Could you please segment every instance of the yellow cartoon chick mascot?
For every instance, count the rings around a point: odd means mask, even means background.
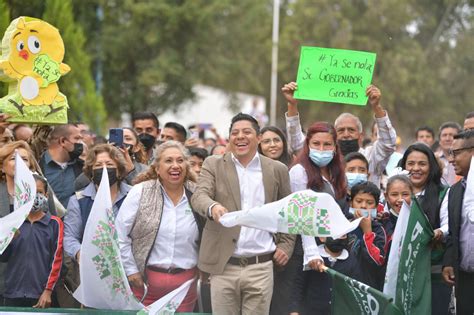
[[[67,74],[71,69],[67,64],[62,63],[65,51],[64,44],[58,29],[44,21],[28,17],[19,17],[12,22],[6,31],[2,41],[2,47],[0,59],[0,80],[9,82],[9,94],[0,103],[4,108],[10,106],[17,110],[16,115],[8,109],[4,111],[15,116],[23,116],[23,121],[50,123],[62,123],[68,107],[66,97],[59,90],[57,82],[61,76]],[[48,116],[64,110],[64,113],[52,121],[48,121]],[[28,115],[32,116],[30,120],[24,117]]]

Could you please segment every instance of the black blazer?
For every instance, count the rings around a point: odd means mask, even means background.
[[[450,188],[449,195],[448,211],[449,223],[449,233],[447,239],[446,251],[444,255],[443,265],[453,267],[455,271],[455,279],[458,279],[459,259],[460,252],[459,249],[460,231],[463,200],[465,189],[460,180]]]

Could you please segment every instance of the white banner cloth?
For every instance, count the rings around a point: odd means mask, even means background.
[[[0,218],[0,253],[1,255],[8,246],[13,238],[15,233],[24,222],[32,207],[36,196],[36,183],[31,172],[19,154],[20,153],[15,152],[15,172],[14,183],[15,187],[14,206],[14,211],[5,217]]]
[[[358,219],[351,222],[347,220],[339,206],[332,196],[326,193],[318,193],[311,190],[305,190],[296,192],[280,200],[247,210],[235,211],[224,214],[219,221],[224,227],[231,227],[239,225],[264,230],[273,233],[279,232],[284,233],[337,238],[357,228],[361,219]]]

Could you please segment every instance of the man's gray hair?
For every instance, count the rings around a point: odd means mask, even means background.
[[[355,120],[358,128],[359,133],[362,133],[363,129],[362,123],[358,117],[350,113],[345,112],[345,113],[340,114],[336,119],[334,125],[337,131],[337,127],[341,120],[342,120],[346,118],[351,118]]]

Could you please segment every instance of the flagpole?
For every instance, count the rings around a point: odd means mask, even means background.
[[[272,43],[272,53],[271,76],[271,80],[270,103],[270,125],[276,126],[277,87],[277,82],[278,60],[278,53],[279,31],[279,22],[280,4],[280,0],[274,0],[273,11],[273,20]]]

